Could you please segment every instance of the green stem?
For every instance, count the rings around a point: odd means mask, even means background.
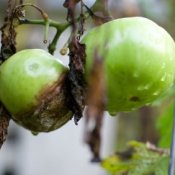
[[[46,22],[44,34],[44,41],[42,41],[46,44],[47,43],[49,30],[50,24],[48,19],[47,18]]]
[[[20,25],[25,24],[41,25],[43,25],[45,26],[46,25],[46,21],[42,19],[40,20],[35,20],[23,19],[21,20],[20,18],[19,23]],[[60,29],[64,29],[68,27],[69,26],[71,25],[68,23],[60,23],[56,21],[49,19],[48,18],[49,24],[50,27],[54,27],[58,29],[59,28]]]
[[[61,30],[57,28],[56,34],[55,35],[51,43],[49,44],[48,49],[49,53],[53,55],[56,48],[56,45],[59,38],[63,31],[64,30]]]
[[[21,7],[26,6],[32,6],[38,9],[41,13],[43,17],[43,19],[34,20],[24,19],[18,19],[20,25],[24,24],[37,25],[41,25],[45,26],[45,34],[44,41],[46,42],[48,32],[49,28],[50,27],[54,27],[56,29],[56,33],[52,41],[49,45],[48,47],[49,53],[53,54],[56,48],[56,45],[59,38],[61,34],[65,29],[71,25],[69,22],[63,23],[61,23],[57,21],[53,20],[49,18],[48,18],[47,14],[44,13],[41,9],[34,5],[30,4],[26,4]],[[96,3],[94,5],[94,9],[96,6],[99,11],[99,9],[101,10],[105,8],[102,8],[106,5],[108,0],[102,0],[104,1],[103,5],[100,6],[99,4],[101,4],[100,0],[96,0]],[[84,13],[84,18],[87,19],[90,15],[90,13],[88,11]],[[79,17],[76,19],[77,23],[80,19],[80,17]]]
[[[54,50],[55,52],[57,42],[60,36],[65,29],[71,25],[69,22],[64,23],[60,23],[57,21],[55,21],[51,19],[47,18],[47,20],[43,19],[34,20],[24,19],[19,19],[19,24],[22,25],[28,24],[33,25],[41,25],[45,26],[45,34],[44,41],[46,41],[47,35],[49,27],[54,27],[56,29],[56,33],[51,43],[49,44],[48,49],[49,53],[54,54]],[[89,16],[89,14],[87,11],[85,14],[85,15],[86,20]],[[80,17],[79,17],[76,19],[77,23],[80,19]]]
[[[70,23],[66,22],[68,23],[60,23],[56,21],[49,19],[47,21],[43,19],[39,20],[31,20],[26,19],[22,20],[19,20],[19,23],[22,24],[26,24],[41,25],[46,26],[46,30],[45,28],[46,31],[45,32],[47,37],[47,32],[49,31],[47,31],[49,27],[53,27],[56,28],[56,33],[51,43],[49,44],[48,49],[49,53],[54,54],[55,48],[56,50],[56,45],[59,38],[63,31],[69,26],[70,26]],[[44,39],[46,39],[45,37]]]

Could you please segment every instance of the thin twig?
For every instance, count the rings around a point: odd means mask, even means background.
[[[17,8],[22,8],[26,6],[30,6],[36,9],[41,13],[42,17],[46,20],[48,19],[48,17],[47,13],[46,13],[39,7],[35,5],[30,3],[25,3],[27,4],[21,4],[17,6],[16,6],[15,10],[19,9]]]

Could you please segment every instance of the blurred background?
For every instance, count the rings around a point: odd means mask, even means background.
[[[68,124],[57,130],[50,133],[40,133],[39,135],[35,136],[29,131],[19,126],[12,121],[10,123],[7,141],[6,141],[0,151],[0,175],[53,175],[57,174],[66,175],[87,175],[91,174],[96,175],[104,175],[108,174],[97,164],[92,164],[90,160],[92,156],[88,147],[84,142],[84,128],[85,122],[82,118],[77,127],[72,120]],[[126,142],[130,140],[149,141],[157,145],[169,147],[171,135],[171,125],[167,126],[167,122],[171,122],[171,112],[172,108],[169,108],[172,101],[172,91],[166,100],[156,102],[153,107],[146,107],[130,113],[119,113],[116,117],[112,117],[107,113],[105,113],[102,131],[102,143],[101,154],[103,158],[111,154],[117,150],[121,150],[125,148]],[[175,2],[172,0],[110,0],[109,2],[110,12],[114,18],[119,18],[129,16],[144,16],[156,22],[163,27],[175,38],[175,26],[174,22],[175,12]],[[47,49],[48,44],[43,44],[44,28],[43,26],[22,25],[17,28],[17,49],[20,50],[26,48],[38,48]],[[66,15],[66,10],[62,5],[65,0],[38,0],[34,1],[26,0],[25,2],[31,2],[37,5],[49,14],[50,18],[61,21],[65,21]],[[68,64],[68,57],[60,55],[60,50],[66,42],[71,29],[67,29],[62,35],[59,40],[55,54],[55,56],[62,60],[66,64]],[[1,0],[0,5],[0,26],[2,26],[7,4],[7,0]],[[31,18],[36,19],[40,18],[40,14],[34,9],[30,8],[26,8],[26,18]],[[84,0],[84,3],[91,7],[96,0]],[[50,29],[48,41],[51,41],[55,31],[54,29]],[[160,135],[166,135],[166,142],[160,140]],[[170,119],[168,121],[160,116],[166,116],[166,113]],[[162,123],[166,123],[166,127]],[[89,27],[87,24],[87,31]]]

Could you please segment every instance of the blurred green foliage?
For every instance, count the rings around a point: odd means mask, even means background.
[[[148,143],[146,144],[141,143],[141,142],[132,141],[128,143],[129,147],[127,151],[114,154],[114,155],[110,156],[103,160],[101,166],[105,169],[110,173],[113,175],[166,175],[168,171],[168,165],[169,159],[168,152],[155,147],[155,146]]]
[[[159,146],[162,147],[170,148],[172,134],[173,122],[173,114],[174,106],[174,102],[171,102],[165,109],[163,113],[160,116],[157,121],[156,125],[160,135]]]

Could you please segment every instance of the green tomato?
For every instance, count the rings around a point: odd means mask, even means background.
[[[64,103],[64,94],[62,86],[64,78],[68,71],[68,69],[60,62],[51,55],[45,51],[40,49],[29,49],[18,52],[12,56],[0,66],[0,99],[3,104],[12,116],[15,121],[25,127],[35,132],[47,132],[58,128],[68,121],[73,114],[69,111]],[[56,103],[56,98],[57,96],[59,99]]]
[[[96,50],[104,62],[104,78],[106,83],[107,101],[107,109],[112,115],[119,111],[129,111],[152,102],[168,89],[173,84],[175,69],[175,44],[172,38],[166,31],[151,20],[141,17],[127,17],[129,18],[124,18],[113,20],[91,30],[84,38],[82,42],[86,44],[87,63],[86,66],[86,76],[88,76],[93,64],[94,56]]]

